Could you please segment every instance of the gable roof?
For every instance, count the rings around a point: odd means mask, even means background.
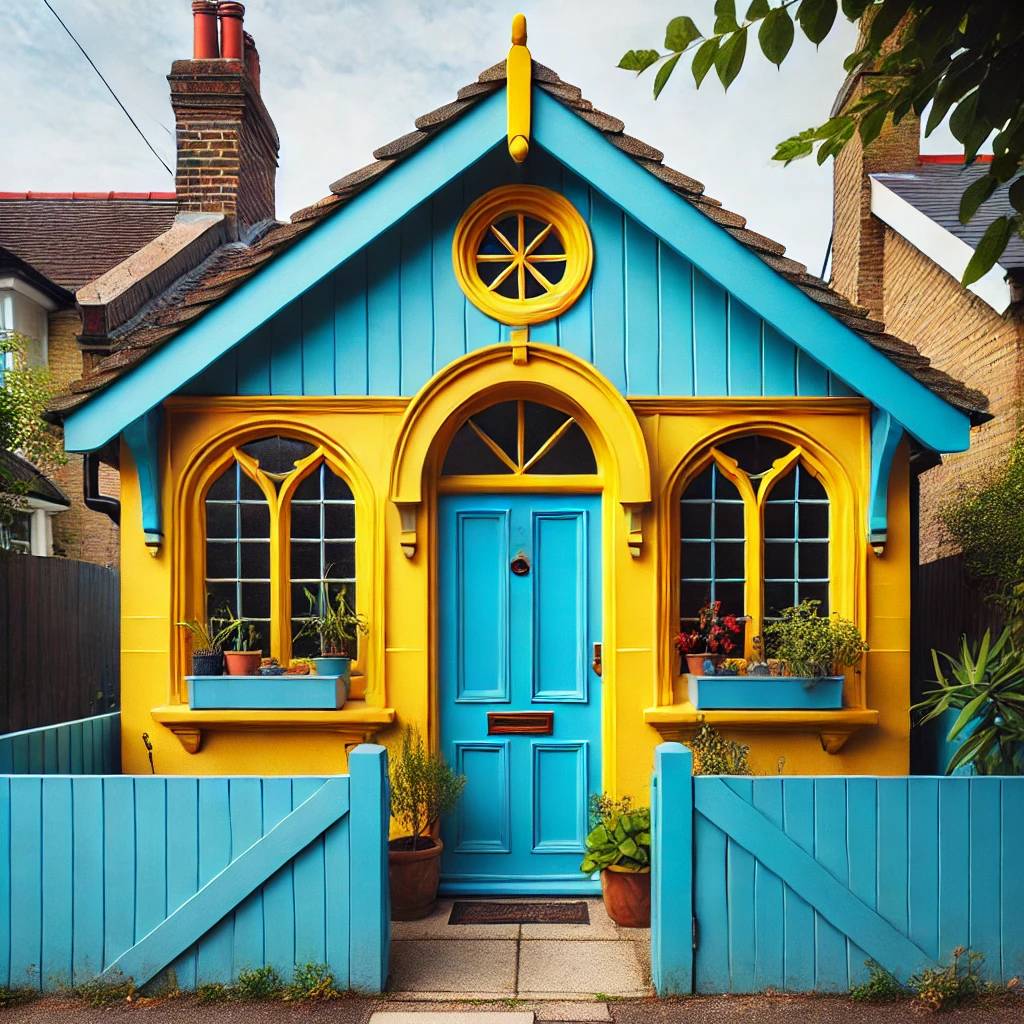
[[[72,291],[120,263],[169,227],[176,212],[175,194],[171,192],[131,193],[82,193],[0,192],[0,244],[31,265],[53,282]]]
[[[0,469],[8,474],[14,481],[26,486],[25,497],[35,499],[55,505],[70,507],[71,501],[56,485],[31,462],[17,453],[6,449],[0,449]]]
[[[50,404],[54,415],[61,418],[151,356],[309,232],[390,173],[442,131],[505,87],[505,62],[484,71],[475,82],[459,90],[456,100],[416,119],[416,130],[374,151],[374,162],[333,182],[330,195],[292,215],[291,223],[263,226],[249,240],[222,247],[112,336],[113,350],[89,376],[75,382]],[[985,396],[935,368],[914,347],[886,333],[883,326],[807,271],[805,266],[785,257],[783,245],[747,229],[745,219],[704,194],[703,184],[663,164],[663,153],[625,133],[623,121],[595,109],[576,87],[562,81],[552,70],[533,62],[533,83],[537,88],[599,132],[604,139],[714,223],[846,327],[952,407],[976,420],[982,417],[988,402]]]

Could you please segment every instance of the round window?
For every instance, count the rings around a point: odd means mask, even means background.
[[[510,326],[523,326],[550,320],[568,309],[588,284],[593,262],[593,247],[588,227],[574,206],[560,194],[537,186],[506,186],[490,191],[471,205],[457,226],[453,242],[453,265],[459,284],[472,303],[486,314]]]

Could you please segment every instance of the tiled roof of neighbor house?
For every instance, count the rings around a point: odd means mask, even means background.
[[[247,243],[225,245],[112,336],[114,350],[88,375],[52,401],[51,410],[59,417],[138,364],[315,226],[373,184],[379,178],[487,96],[505,86],[505,61],[484,71],[475,82],[459,90],[456,100],[416,119],[414,131],[374,151],[374,162],[333,182],[330,195],[294,214],[289,224],[271,224]],[[703,184],[663,164],[663,153],[625,133],[623,121],[595,109],[578,88],[562,81],[556,73],[534,61],[533,83],[604,134],[605,138],[701,212],[720,225],[756,255],[914,377],[951,404],[973,415],[987,409],[987,397],[935,368],[913,346],[885,332],[884,325],[869,318],[865,310],[854,306],[820,279],[809,274],[805,266],[785,257],[785,246],[745,228],[746,220],[705,195]]]
[[[68,507],[72,504],[70,499],[31,462],[12,451],[0,449],[0,469],[4,470],[17,482],[28,485],[26,496]]]
[[[0,276],[7,274],[15,274],[26,282],[45,294],[60,306],[67,308],[73,307],[75,299],[74,295],[66,289],[56,284],[25,261],[4,247],[0,245]]]
[[[176,212],[174,192],[127,193],[123,192],[83,193],[0,192],[0,244],[34,267],[53,282],[73,291],[109,270],[169,228]]]
[[[910,172],[875,173],[871,176],[943,228],[976,249],[988,224],[997,217],[1016,214],[1008,198],[1008,184],[999,188],[966,225],[959,221],[960,199],[968,186],[988,171],[988,163],[978,162],[966,167],[962,163],[928,162],[927,157],[921,166]],[[1024,239],[1014,232],[999,263],[1006,270],[1024,268]]]

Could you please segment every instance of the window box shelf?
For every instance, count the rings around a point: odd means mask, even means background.
[[[340,675],[185,675],[188,684],[189,706],[191,710],[336,710],[342,708],[348,698],[349,678],[347,673]]]
[[[395,717],[395,709],[368,705],[363,701],[350,700],[340,710],[266,710],[238,709],[194,710],[186,704],[163,705],[151,709],[152,718],[175,734],[187,752],[196,753],[200,749],[203,731],[243,732],[248,731],[316,731],[340,734],[347,743],[373,742],[378,731],[391,725]]]
[[[689,701],[696,710],[841,710],[843,676],[824,677],[808,685],[812,680],[795,677],[727,676],[701,676],[686,674]]]
[[[743,732],[776,731],[817,732],[824,750],[831,754],[837,753],[853,733],[863,728],[877,725],[879,717],[878,710],[846,707],[839,710],[698,710],[690,701],[648,708],[644,713],[644,721],[656,729],[665,741],[690,741],[703,719],[718,728]]]

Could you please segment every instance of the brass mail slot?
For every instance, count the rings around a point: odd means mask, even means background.
[[[536,712],[488,712],[488,735],[519,734],[552,735],[553,731],[553,711],[538,711]]]

